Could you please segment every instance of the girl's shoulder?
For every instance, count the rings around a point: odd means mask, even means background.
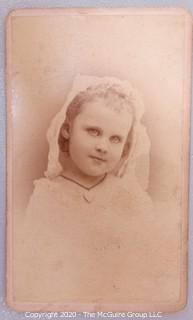
[[[136,178],[132,178],[130,177],[127,179],[121,178],[114,176],[115,177],[110,177],[109,181],[110,181],[109,185],[111,185],[114,189],[114,191],[121,196],[128,198],[131,200],[133,199],[136,202],[137,199],[142,199],[143,197],[148,200],[151,197],[149,197],[147,192],[142,187]]]
[[[47,203],[50,204],[53,202],[55,202],[56,198],[64,197],[66,193],[65,186],[65,184],[61,183],[64,181],[58,177],[53,179],[45,178],[44,177],[33,181],[34,186],[33,191],[29,200],[29,205],[36,203],[40,204],[39,205]]]
[[[65,184],[63,183],[63,179],[59,176],[53,179],[51,179],[44,177],[43,177],[37,180],[34,180],[33,184],[34,186],[34,193],[42,193],[49,192],[51,193],[65,188]]]
[[[115,178],[114,180],[114,184],[116,189],[114,193],[115,194],[114,201],[115,202],[119,203],[124,209],[125,207],[125,213],[129,212],[134,216],[138,215],[147,216],[154,216],[153,211],[154,213],[154,205],[152,200],[150,196],[147,191],[142,188],[136,179],[131,179],[125,180],[121,178]]]
[[[63,187],[62,180],[58,177],[53,179],[43,178],[34,181],[34,188],[29,200],[28,204],[26,208],[26,216],[31,217],[40,217],[37,219],[44,219],[44,215],[46,218],[56,212],[58,212],[64,208],[66,204],[68,198],[68,194],[65,185]]]

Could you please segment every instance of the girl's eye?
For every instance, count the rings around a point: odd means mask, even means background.
[[[120,143],[121,141],[121,137],[117,136],[112,136],[110,140],[112,141],[110,142],[116,143]]]
[[[100,135],[100,131],[98,129],[94,128],[88,128],[87,131],[90,135],[95,136],[99,136]]]

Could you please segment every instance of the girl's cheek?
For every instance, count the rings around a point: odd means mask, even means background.
[[[93,149],[94,148],[96,143],[94,139],[86,137],[84,137],[83,140],[84,140],[83,143],[85,147],[85,148],[89,149]]]
[[[114,152],[118,154],[121,153],[124,147],[125,146],[121,143],[117,144],[115,144],[113,150],[114,148]]]

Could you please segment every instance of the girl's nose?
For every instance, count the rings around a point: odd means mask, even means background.
[[[98,142],[95,147],[96,148],[96,152],[97,151],[104,154],[107,153],[108,149],[107,142],[106,143],[105,139],[101,139],[101,141],[98,141]]]

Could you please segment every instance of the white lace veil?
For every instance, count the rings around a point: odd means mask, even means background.
[[[62,166],[59,160],[60,152],[58,141],[60,130],[65,120],[67,107],[76,95],[81,91],[85,90],[91,86],[95,86],[106,83],[119,85],[130,98],[134,111],[135,121],[133,127],[133,132],[130,153],[122,159],[115,175],[117,175],[125,179],[131,177],[136,180],[144,190],[148,188],[149,168],[149,158],[150,142],[144,126],[141,122],[144,111],[144,106],[141,98],[137,90],[132,87],[128,81],[122,81],[113,77],[98,77],[82,75],[77,75],[74,80],[72,87],[62,108],[53,119],[47,133],[47,137],[49,145],[48,164],[45,174],[46,178],[54,178],[61,174],[62,170]]]

